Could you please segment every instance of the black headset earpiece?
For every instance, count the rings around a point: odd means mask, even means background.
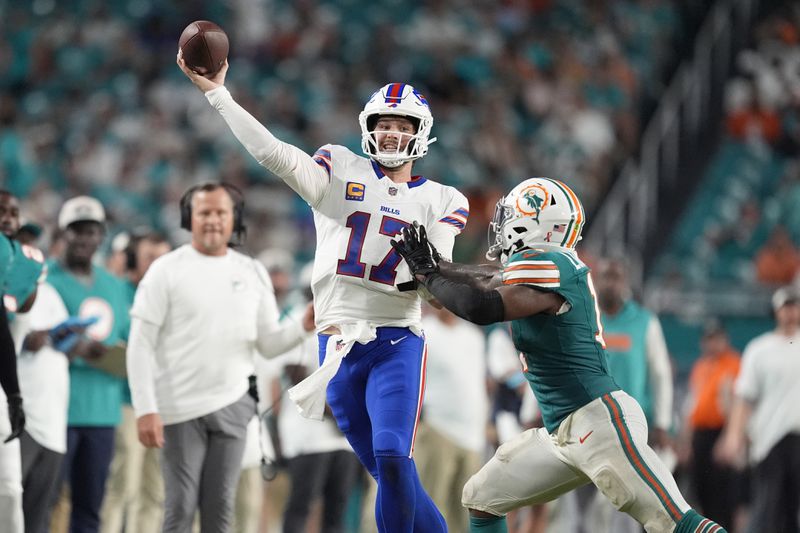
[[[183,194],[179,202],[180,216],[180,228],[191,231],[191,204],[194,193],[200,186],[192,186]]]
[[[235,244],[240,244],[244,241],[246,234],[246,227],[244,223],[244,196],[241,190],[237,187],[231,184],[225,183],[204,183],[206,184],[196,185],[191,187],[184,193],[179,202],[180,216],[180,227],[191,232],[192,206],[192,201],[194,193],[199,190],[212,190],[215,188],[221,187],[225,189],[232,199],[234,204],[233,209],[234,218],[233,225],[233,231]]]

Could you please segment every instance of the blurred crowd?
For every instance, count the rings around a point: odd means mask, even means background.
[[[123,226],[150,225],[180,241],[176,200],[189,184],[214,177],[246,188],[253,250],[270,246],[293,250],[308,259],[311,225],[308,210],[290,192],[266,175],[238,146],[200,96],[184,83],[174,62],[178,36],[186,23],[199,18],[214,20],[229,32],[233,70],[228,84],[245,107],[271,127],[277,136],[313,152],[323,141],[333,139],[358,151],[360,140],[356,116],[374,88],[391,81],[411,82],[427,94],[436,120],[433,134],[440,139],[419,167],[424,174],[474,193],[478,205],[488,189],[504,190],[525,176],[542,175],[566,178],[590,211],[599,201],[616,167],[636,147],[643,109],[658,94],[683,33],[677,4],[666,0],[545,0],[478,3],[455,0],[433,0],[408,6],[396,0],[331,2],[306,0],[300,2],[234,0],[208,5],[86,0],[39,1],[1,4],[0,56],[0,172],[8,188],[22,199],[28,218],[48,227],[62,197],[89,193],[106,204],[113,233]]]
[[[736,57],[734,76],[728,81],[725,104],[726,112],[724,138],[682,222],[682,226],[667,253],[668,270],[674,281],[694,287],[737,281],[753,286],[775,287],[800,280],[800,219],[796,207],[800,198],[800,47],[800,9],[788,4],[763,19],[754,31],[750,45]]]
[[[286,187],[267,175],[239,146],[203,98],[187,84],[174,64],[178,34],[189,21],[207,17],[229,30],[233,68],[228,85],[241,103],[282,138],[310,151],[332,138],[358,151],[360,140],[356,117],[372,88],[400,79],[423,88],[434,112],[437,143],[419,165],[424,173],[470,193],[472,221],[457,243],[457,253],[470,259],[485,251],[484,230],[495,196],[526,175],[566,176],[590,212],[601,198],[617,165],[635,150],[646,103],[657,95],[684,32],[676,4],[666,0],[509,0],[501,2],[434,0],[409,6],[398,0],[329,2],[232,0],[202,7],[141,1],[38,0],[0,5],[0,179],[19,200],[26,242],[40,246],[56,265],[69,251],[56,219],[65,199],[86,193],[104,206],[105,240],[94,260],[127,281],[128,298],[155,253],[147,246],[185,243],[188,235],[179,229],[178,199],[193,182],[225,180],[246,190],[248,244],[271,275],[279,302],[289,317],[309,296],[301,266],[313,256],[313,227],[308,208]],[[692,247],[701,283],[716,275],[779,286],[796,281],[800,262],[800,45],[798,12],[787,8],[761,23],[752,47],[738,59],[739,77],[730,83],[727,125],[733,151],[750,159],[716,220],[702,224]],[[643,332],[658,319],[632,303],[624,269],[617,266],[617,287],[607,287],[618,356],[637,346],[637,374],[624,370],[651,409],[654,441],[674,465],[692,503],[732,531],[745,531],[750,495],[744,456],[732,435],[726,450],[716,451],[736,397],[740,359],[719,321],[706,324],[690,383],[675,386],[662,355],[648,355]],[[500,444],[537,421],[537,410],[504,328],[483,331],[443,312],[425,317],[431,347],[429,392],[416,452],[426,487],[457,533],[466,516],[453,500],[468,475]],[[352,453],[332,424],[308,428],[281,394],[312,366],[301,349],[260,370],[261,408],[273,440],[251,435],[237,515],[238,531],[273,531],[285,518],[317,532],[327,520],[340,521],[346,531],[370,531],[370,483],[359,466],[332,475],[339,484],[307,477],[310,456]],[[129,450],[109,449],[110,476],[100,495],[107,502],[101,527],[109,533],[149,531],[161,508],[156,458],[138,458],[140,480],[118,463]],[[585,519],[569,500],[520,512],[508,523],[514,532],[573,531],[609,511]],[[797,294],[786,291],[773,305],[775,315],[799,310]],[[800,319],[795,314],[781,320],[776,336],[794,339]],[[49,435],[68,423],[65,403],[44,408],[62,413],[47,422]],[[118,442],[139,445],[125,431],[122,393],[116,417]],[[63,500],[53,516],[53,531],[65,530],[68,512]],[[56,494],[63,475],[51,461],[50,489]],[[623,311],[637,314],[637,333],[627,332]],[[70,357],[88,360],[97,355],[84,345]],[[743,386],[741,396],[758,405],[759,394]],[[27,379],[36,383],[43,369],[34,365]],[[38,443],[63,455],[67,446]],[[275,479],[263,485],[260,475]]]

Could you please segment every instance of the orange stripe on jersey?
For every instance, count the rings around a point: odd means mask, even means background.
[[[503,272],[522,270],[558,270],[557,266],[553,264],[549,265],[517,265],[505,268]]]
[[[614,426],[627,457],[636,472],[656,495],[671,517],[675,522],[679,522],[683,515],[672,500],[670,495],[644,462],[635,445],[633,439],[625,423],[621,407],[610,393],[602,395],[602,400],[611,413],[611,421]]]
[[[507,280],[502,281],[505,284],[520,284],[524,283],[533,284],[556,283],[560,283],[560,278],[556,277],[557,278],[519,278]]]

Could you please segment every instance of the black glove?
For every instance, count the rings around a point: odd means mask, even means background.
[[[429,244],[424,226],[420,226],[415,222],[414,224],[403,228],[403,240],[390,242],[395,251],[405,260],[408,265],[412,275],[421,275],[426,276],[432,273],[438,272],[438,265],[434,255],[434,250]],[[439,252],[435,252],[438,257]]]
[[[5,444],[20,436],[24,430],[25,422],[25,416],[22,405],[22,399],[21,395],[17,393],[8,396],[7,400],[8,406],[9,418],[11,426],[11,433],[4,441]]]

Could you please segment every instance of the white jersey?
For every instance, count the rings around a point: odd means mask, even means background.
[[[415,291],[400,291],[397,286],[412,279],[406,264],[391,246],[390,241],[397,239],[403,227],[415,221],[425,226],[430,240],[445,258],[451,256],[454,237],[464,228],[468,215],[468,200],[454,188],[418,176],[409,183],[396,183],[384,176],[377,164],[341,146],[326,145],[316,152],[313,159],[328,172],[330,184],[320,202],[313,208],[317,237],[317,244],[312,281],[317,322],[320,327],[364,320],[376,325],[418,325],[420,320],[420,300]]]
[[[280,177],[313,208],[317,233],[317,245],[312,282],[317,327],[321,330],[332,325],[365,323],[371,326],[420,326],[420,299],[415,291],[399,292],[396,284],[412,280],[407,266],[391,247],[390,240],[397,238],[403,226],[416,221],[425,226],[430,240],[443,257],[450,259],[455,236],[465,227],[469,211],[467,199],[454,188],[419,177],[407,183],[395,183],[383,175],[378,165],[341,146],[325,145],[311,156],[294,146],[279,140],[235,101],[224,86],[205,92],[207,100],[218,110],[237,138],[260,164]]]

